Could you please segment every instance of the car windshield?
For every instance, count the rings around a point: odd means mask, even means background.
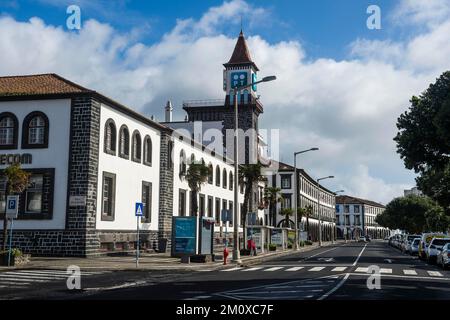
[[[414,245],[418,245],[420,241],[420,239],[416,239],[418,238],[414,239],[413,244]]]
[[[450,243],[450,239],[435,239],[432,243],[433,245],[438,246],[442,246],[448,243]]]

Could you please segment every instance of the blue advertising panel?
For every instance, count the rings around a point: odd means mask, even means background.
[[[173,238],[174,244],[173,249],[173,253],[177,255],[190,254],[196,254],[197,222],[197,217],[174,217],[173,222]]]
[[[235,72],[231,73],[231,87],[234,88],[238,87],[239,86],[243,86],[248,84],[247,73],[248,72]]]

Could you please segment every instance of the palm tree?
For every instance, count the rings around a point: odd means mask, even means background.
[[[197,196],[200,190],[202,185],[206,183],[210,174],[210,168],[201,162],[194,162],[190,164],[188,169],[185,175],[185,178],[191,191],[191,209],[190,216],[197,216],[198,212]]]
[[[13,164],[4,170],[4,175],[6,178],[6,195],[12,195],[22,193],[27,187],[29,183],[29,178],[30,174],[21,169],[20,164]],[[3,221],[3,251],[6,251],[7,246],[8,228],[8,220],[5,213]]]
[[[261,163],[256,164],[251,164],[241,165],[239,171],[239,183],[245,185],[244,194],[244,200],[242,208],[241,216],[241,220],[243,224],[244,236],[244,248],[246,241],[246,224],[247,216],[248,212],[253,212],[253,202],[250,201],[250,196],[252,193],[254,183],[260,181],[264,178],[261,173]]]
[[[303,217],[306,216],[306,210],[307,209],[298,207],[297,210],[297,224],[300,224],[302,220]]]
[[[283,199],[280,195],[281,189],[277,187],[266,187],[264,190],[264,199],[265,203],[269,206],[269,212],[271,223],[274,227],[276,224],[275,218],[276,204],[278,203]]]
[[[293,215],[294,211],[292,208],[282,208],[279,214],[284,217],[283,221],[284,227],[289,228],[290,226],[290,217]]]
[[[308,237],[308,241],[309,239],[309,219],[313,214],[313,207],[310,205],[309,205],[305,208],[306,224],[306,229]]]

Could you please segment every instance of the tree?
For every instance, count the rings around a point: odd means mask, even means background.
[[[280,202],[281,202],[282,198],[280,195],[281,191],[281,189],[277,187],[266,187],[264,190],[264,202],[268,205],[269,209],[269,214],[271,222],[270,222],[274,227],[276,224],[275,218],[276,212],[276,204]]]
[[[423,196],[409,195],[409,196],[396,198],[387,204],[385,211],[376,217],[376,222],[385,227],[392,229],[399,229],[407,231],[409,233],[420,233],[426,231],[437,231],[433,228],[437,226],[442,226],[444,220],[439,216],[439,212],[443,209],[435,203],[432,199]]]
[[[201,162],[197,163],[194,162],[190,164],[188,169],[185,175],[185,178],[191,191],[191,204],[190,216],[198,216],[198,208],[197,195],[201,189],[202,185],[206,183],[209,175],[210,175],[210,168]]]
[[[309,224],[309,218],[312,217],[313,213],[313,209],[312,205],[308,205],[304,210],[304,214],[306,218],[306,230],[309,236],[309,229],[310,231]]]
[[[289,228],[290,226],[290,221],[291,223],[290,217],[294,214],[294,210],[291,208],[282,208],[279,214],[285,218],[280,222],[285,226],[283,227]]]
[[[425,218],[426,222],[427,230],[431,230],[441,232],[447,232],[450,226],[450,219],[445,213],[442,207],[438,206],[435,206],[431,208],[425,213]]]
[[[244,185],[244,200],[241,213],[241,220],[243,225],[244,235],[244,247],[246,242],[246,224],[247,216],[248,212],[253,212],[253,204],[250,200],[250,196],[253,190],[253,185],[263,179],[261,172],[261,163],[251,164],[241,165],[239,171],[239,183]]]
[[[411,107],[397,119],[397,127],[399,131],[394,139],[397,144],[397,151],[404,162],[406,168],[413,170],[420,175],[416,178],[419,189],[427,195],[438,202],[446,211],[448,216],[450,212],[450,108],[450,71],[446,71],[418,97],[414,96],[410,99]]]
[[[10,195],[19,194],[23,192],[27,187],[29,183],[29,178],[30,174],[21,169],[20,164],[13,164],[4,170],[4,175],[6,178],[6,195]],[[3,250],[5,251],[7,247],[8,237],[8,220],[5,215],[3,219]]]

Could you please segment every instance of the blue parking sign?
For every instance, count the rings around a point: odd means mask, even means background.
[[[6,208],[6,214],[7,218],[14,219],[16,219],[18,214],[18,205],[19,197],[16,195],[12,195],[14,196],[7,196],[6,203],[7,203]]]
[[[136,202],[135,209],[135,216],[144,216],[144,208],[143,203],[140,203]]]

